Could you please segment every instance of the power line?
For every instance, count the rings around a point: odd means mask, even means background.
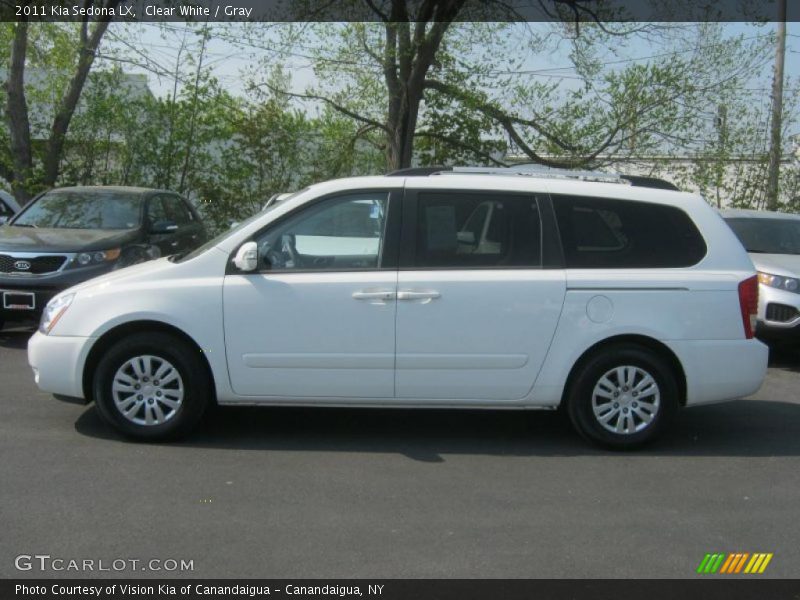
[[[710,44],[682,50],[678,50],[662,53],[639,57],[630,58],[604,62],[599,64],[600,67],[652,59],[655,58],[660,58],[695,52],[698,50],[722,46],[727,46],[731,42],[721,42]],[[578,66],[572,65],[567,66],[528,70],[519,70],[515,71],[507,70],[500,70],[492,71],[493,74],[533,74],[537,75],[555,71],[572,70],[577,70]],[[751,36],[743,38],[739,41],[747,41],[769,37],[771,36],[766,34]]]

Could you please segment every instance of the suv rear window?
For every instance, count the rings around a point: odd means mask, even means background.
[[[553,195],[553,202],[560,233],[567,268],[675,268],[695,265],[705,256],[707,249],[704,239],[688,215],[678,208],[658,204],[612,199]]]

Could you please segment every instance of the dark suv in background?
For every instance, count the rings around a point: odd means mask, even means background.
[[[163,256],[185,253],[204,243],[207,237],[206,230],[197,212],[185,198],[171,191],[129,187],[73,187],[56,189],[43,193],[28,204],[4,226],[0,226],[0,328],[4,321],[37,318],[49,299],[61,290],[110,271]]]

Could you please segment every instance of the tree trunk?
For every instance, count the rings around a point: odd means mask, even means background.
[[[387,121],[388,130],[387,137],[387,165],[390,170],[406,168],[412,166],[414,138],[421,99],[421,95],[412,95],[402,94],[399,103],[403,108],[400,112]]]
[[[767,209],[773,211],[778,209],[779,176],[781,153],[781,139],[784,71],[786,36],[786,15],[787,7],[786,0],[779,0],[779,11],[777,28],[776,52],[772,96],[772,108],[769,159],[766,200]]]
[[[63,153],[67,131],[94,60],[96,51],[103,36],[109,24],[108,20],[98,21],[90,37],[88,33],[88,21],[82,24],[80,53],[76,70],[63,97],[60,102],[52,125],[43,160],[43,171],[42,184],[49,188],[54,186],[59,173],[60,164]],[[109,6],[118,4],[118,1],[108,3]]]
[[[423,2],[414,18],[413,31],[406,0],[393,0],[390,19],[385,25],[385,53],[383,57],[383,70],[389,96],[387,127],[387,165],[391,170],[410,167],[413,159],[414,138],[424,91],[424,83],[444,36],[465,0],[448,0],[437,4],[430,0]]]
[[[179,193],[186,194],[186,180],[190,169],[192,156],[192,150],[194,146],[194,137],[196,128],[197,112],[197,105],[201,75],[208,36],[208,30],[203,30],[203,37],[196,71],[193,91],[191,113],[184,160],[179,183]]]
[[[30,127],[27,104],[24,89],[24,71],[26,58],[28,21],[22,21],[16,24],[11,57],[11,65],[6,85],[7,98],[6,105],[6,118],[9,131],[12,157],[12,178],[11,183],[14,195],[20,204],[24,204],[30,199],[31,195],[29,191],[30,179],[32,175],[32,157]]]

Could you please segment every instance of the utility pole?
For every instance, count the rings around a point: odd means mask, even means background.
[[[787,0],[778,0],[778,14],[776,48],[774,74],[772,90],[772,102],[771,125],[767,187],[766,191],[767,209],[773,211],[778,209],[779,174],[781,154],[781,138],[784,68],[785,56]]]
[[[724,176],[727,163],[727,106],[723,104],[719,104],[717,113],[716,126],[718,135],[717,158],[715,166],[716,200],[718,209],[722,207],[721,194],[721,189],[724,182]]]

